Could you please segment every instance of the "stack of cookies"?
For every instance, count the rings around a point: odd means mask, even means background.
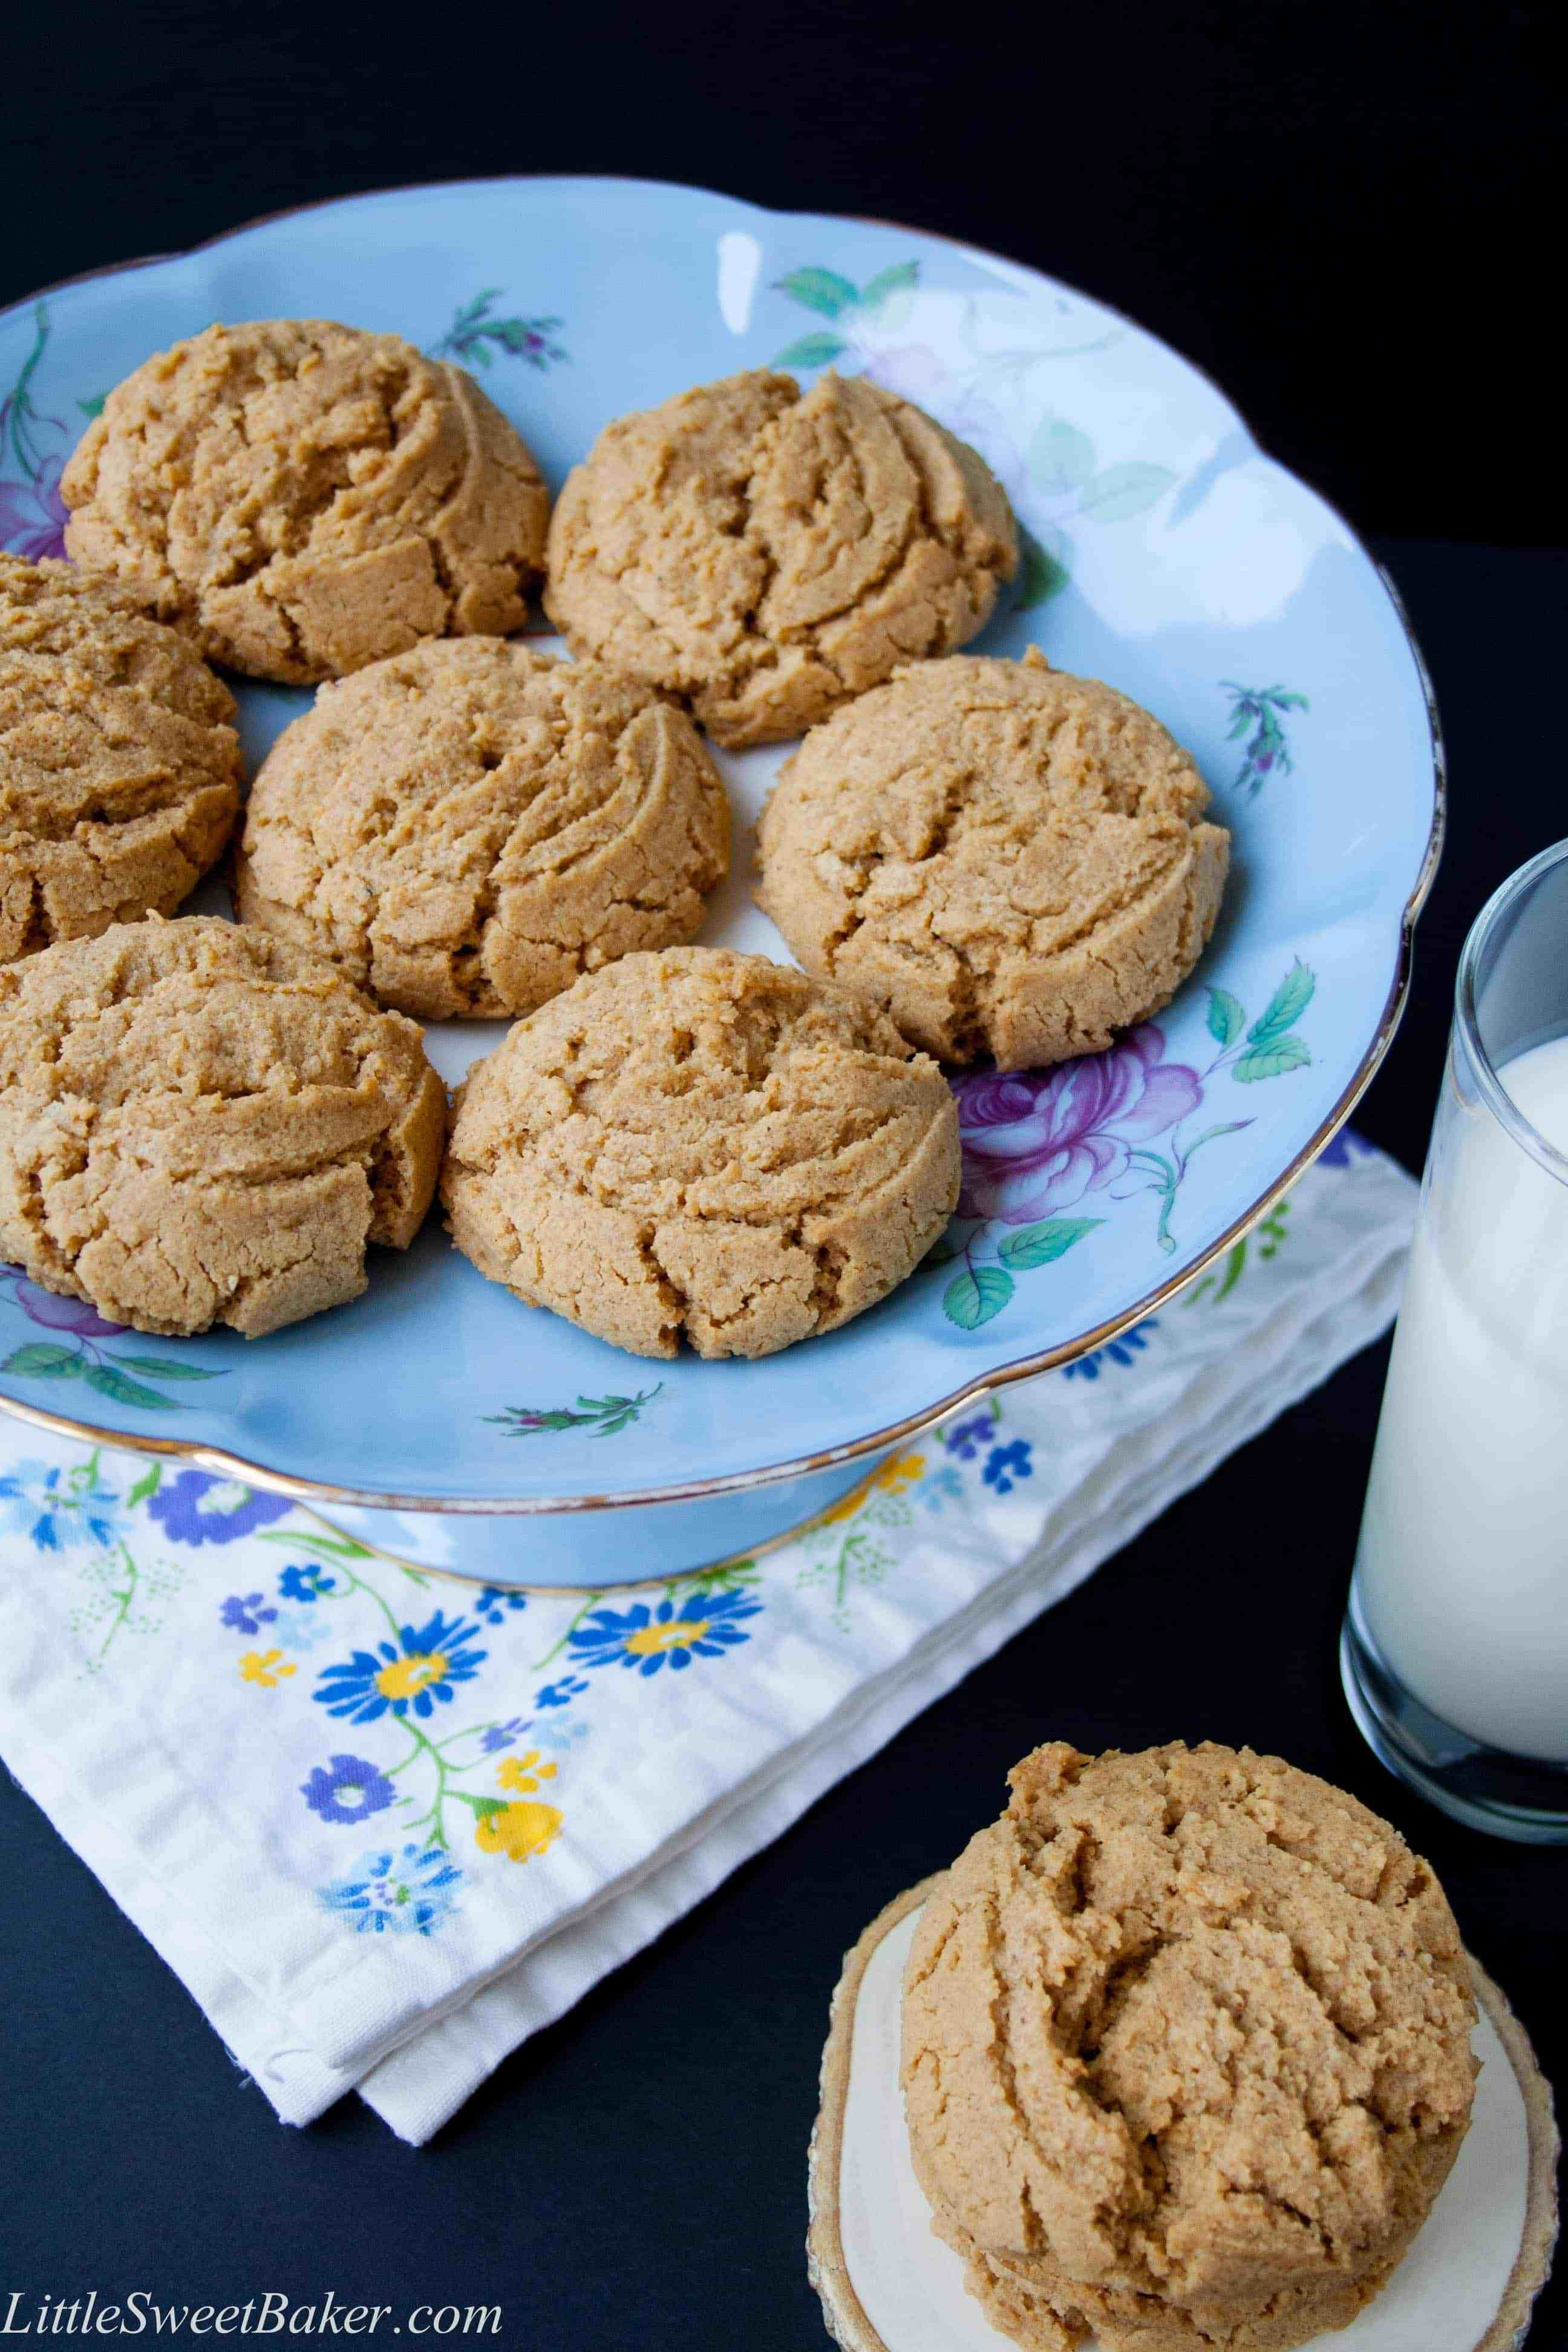
[[[321,321],[273,320],[207,331],[149,360],[110,394],[64,475],[71,565],[0,560],[0,1249],[38,1282],[151,1331],[269,1330],[363,1290],[366,1244],[411,1241],[440,1181],[453,1237],[484,1275],[637,1353],[757,1356],[834,1328],[884,1297],[916,1267],[957,1203],[958,1119],[939,1063],[1029,1066],[1098,1049],[1169,1001],[1213,930],[1229,846],[1192,761],[1152,717],[1110,688],[1026,662],[962,656],[1017,566],[1017,530],[1003,491],[974,451],[873,382],[755,372],[693,390],[607,427],[554,505],[525,443],[466,373],[390,336]],[[692,944],[730,863],[730,807],[713,753],[800,736],[761,827],[759,894],[803,971]],[[244,806],[233,698],[209,665],[321,691],[264,760]],[[416,1023],[476,1017],[516,1024],[446,1108]],[[226,852],[238,927],[172,915]],[[549,658],[517,639],[538,588],[574,659]]]

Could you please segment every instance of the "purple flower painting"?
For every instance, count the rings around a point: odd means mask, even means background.
[[[1165,1032],[1152,1022],[1139,1025],[1108,1051],[1037,1072],[975,1071],[954,1081],[964,1162],[958,1211],[930,1262],[961,1262],[942,1292],[943,1312],[962,1330],[975,1330],[1001,1313],[1014,1297],[1018,1276],[1054,1265],[1108,1220],[1113,1206],[1152,1193],[1158,1202],[1154,1244],[1167,1256],[1179,1247],[1170,1225],[1178,1195],[1198,1150],[1252,1124],[1250,1116],[1216,1119],[1194,1135],[1185,1125],[1205,1105],[1206,1089],[1222,1074],[1245,1087],[1310,1066],[1311,1053],[1295,1025],[1313,1000],[1315,976],[1297,960],[1251,1024],[1240,1000],[1225,988],[1209,985],[1206,1030],[1219,1049],[1203,1068],[1167,1057]]]
[[[1131,1149],[1168,1131],[1203,1102],[1203,1082],[1189,1065],[1164,1061],[1165,1040],[1157,1025],[1142,1024],[1110,1052],[1037,1073],[979,1072],[956,1083],[963,1150],[963,1185],[958,1214],[1020,1226],[1074,1206],[1126,1172]]]
[[[89,1302],[47,1291],[26,1276],[18,1266],[0,1265],[0,1304],[7,1300],[34,1326],[55,1336],[47,1340],[27,1340],[0,1358],[0,1373],[52,1388],[64,1381],[82,1381],[98,1395],[144,1411],[177,1407],[179,1400],[167,1394],[167,1383],[198,1382],[226,1377],[223,1372],[168,1355],[109,1354],[100,1344],[106,1339],[134,1339],[136,1334],[100,1315]]]
[[[64,532],[68,515],[59,492],[60,478],[74,435],[63,418],[40,414],[32,397],[35,380],[47,343],[49,329],[47,306],[41,301],[35,306],[35,342],[16,380],[0,402],[0,465],[5,471],[0,481],[0,547],[35,561],[65,554]]]
[[[69,515],[58,490],[62,466],[57,459],[39,457],[33,470],[18,481],[0,480],[0,547],[34,561],[65,556],[64,531]]]
[[[88,1301],[46,1291],[19,1272],[5,1268],[0,1276],[10,1283],[13,1300],[31,1322],[44,1328],[66,1331],[81,1338],[120,1337],[125,1328],[102,1318]]]

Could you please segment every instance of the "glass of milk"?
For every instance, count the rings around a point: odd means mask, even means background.
[[[1359,1727],[1384,1762],[1454,1816],[1509,1838],[1568,1843],[1568,841],[1545,852],[1503,884],[1477,920],[1461,956],[1453,1028],[1381,1417],[1342,1647],[1343,1685]]]

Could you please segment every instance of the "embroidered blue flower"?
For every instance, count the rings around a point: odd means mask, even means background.
[[[95,1467],[87,1465],[72,1470],[28,1457],[0,1476],[0,1529],[26,1536],[38,1551],[58,1553],[79,1549],[110,1550],[118,1538],[121,1510],[116,1496],[100,1485]]]
[[[457,1684],[473,1679],[488,1653],[470,1646],[477,1629],[458,1620],[447,1622],[438,1611],[423,1627],[401,1626],[398,1643],[383,1640],[374,1652],[356,1650],[349,1661],[323,1669],[315,1697],[331,1714],[363,1725],[375,1720],[389,1711],[402,1718],[411,1709],[422,1719],[429,1717],[436,1703],[449,1704]]]
[[[541,1687],[535,1697],[536,1706],[542,1708],[563,1708],[590,1686],[587,1679],[582,1675],[568,1675]]]
[[[1135,1357],[1149,1346],[1147,1334],[1158,1328],[1158,1318],[1147,1318],[1101,1347],[1063,1367],[1064,1377],[1095,1381],[1100,1377],[1105,1362],[1109,1361],[1123,1368],[1131,1366]]]
[[[717,1657],[751,1636],[741,1629],[740,1621],[760,1613],[761,1604],[743,1592],[693,1594],[678,1610],[668,1598],[652,1609],[641,1602],[622,1612],[607,1608],[596,1611],[567,1637],[577,1664],[590,1668],[616,1663],[651,1677],[668,1661],[673,1670],[685,1669],[694,1657]]]
[[[513,1746],[527,1728],[529,1719],[514,1717],[498,1724],[487,1727],[480,1738],[481,1752],[489,1754],[498,1753]]]
[[[987,1411],[956,1424],[942,1433],[942,1441],[948,1452],[963,1461],[973,1460],[981,1448],[991,1441],[995,1423],[993,1415]]]
[[[279,1580],[279,1594],[285,1599],[309,1604],[335,1591],[335,1580],[316,1563],[291,1564],[283,1569]]]
[[[919,1489],[919,1497],[924,1507],[932,1512],[939,1513],[945,1507],[945,1501],[962,1496],[963,1482],[961,1474],[949,1463],[929,1473]]]
[[[171,1481],[162,1482],[147,1504],[150,1515],[163,1526],[170,1540],[199,1546],[206,1542],[227,1544],[286,1516],[292,1507],[287,1498],[252,1489],[237,1481],[197,1471],[181,1471]]]
[[[270,1637],[288,1650],[304,1655],[337,1638],[339,1629],[326,1612],[299,1606],[278,1609]]]
[[[253,1635],[258,1633],[262,1624],[276,1621],[278,1611],[266,1603],[264,1594],[258,1591],[245,1595],[230,1595],[221,1604],[218,1612],[220,1622],[225,1628],[241,1634]]]
[[[506,1613],[524,1611],[528,1604],[528,1595],[515,1590],[487,1585],[481,1591],[473,1604],[476,1612],[481,1621],[492,1626],[500,1626],[505,1621]]]
[[[300,1786],[309,1808],[325,1822],[336,1824],[351,1823],[385,1809],[395,1801],[395,1784],[372,1763],[348,1753],[332,1754],[328,1766],[314,1768],[307,1782]]]
[[[589,1726],[585,1720],[567,1716],[553,1717],[534,1726],[530,1736],[542,1749],[556,1754],[564,1754],[573,1747],[588,1738]]]
[[[1032,1476],[1031,1446],[1028,1441],[1017,1439],[1006,1444],[994,1447],[988,1456],[983,1474],[984,1481],[1001,1496],[1012,1492],[1015,1483]]]
[[[399,1847],[364,1853],[345,1876],[321,1888],[318,1899],[325,1910],[342,1918],[357,1933],[431,1936],[456,1909],[455,1889],[461,1885],[464,1874],[441,1846],[409,1842]]]

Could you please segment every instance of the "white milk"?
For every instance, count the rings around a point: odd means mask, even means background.
[[[1568,1763],[1568,1191],[1479,1107],[1458,1110],[1450,1076],[1440,1118],[1438,1156],[1412,1252],[1374,1455],[1357,1560],[1357,1591],[1368,1632],[1391,1670],[1433,1713],[1478,1741],[1522,1757]],[[1499,1073],[1508,1095],[1541,1136],[1568,1153],[1568,1036],[1528,1050]]]

